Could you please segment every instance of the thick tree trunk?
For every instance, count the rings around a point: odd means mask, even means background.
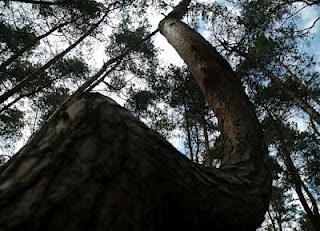
[[[190,161],[156,133],[149,129],[125,110],[108,98],[97,94],[91,94],[71,102],[54,115],[51,119],[4,168],[0,180],[0,230],[113,230],[254,230],[262,222],[267,206],[269,191],[262,171],[251,172],[244,168],[211,169],[199,166]]]
[[[166,37],[170,44],[174,47],[185,62],[195,78],[202,91],[211,105],[215,113],[218,118],[220,127],[226,140],[226,148],[224,158],[222,162],[223,166],[236,165],[242,163],[246,163],[255,169],[260,169],[267,164],[266,151],[263,139],[262,131],[257,120],[253,107],[245,94],[240,82],[239,82],[227,61],[200,35],[183,22],[175,18],[169,18],[164,20],[160,24],[160,32]]]

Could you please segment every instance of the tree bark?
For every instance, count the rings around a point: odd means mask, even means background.
[[[266,150],[263,139],[262,131],[256,117],[253,107],[245,94],[240,82],[236,77],[229,64],[203,37],[181,21],[175,18],[167,18],[160,23],[160,32],[166,37],[168,41],[176,50],[185,62],[195,78],[200,88],[211,105],[218,119],[220,127],[225,138],[227,147],[222,164],[225,166],[238,164],[246,162],[254,168],[258,169],[266,164],[267,160]]]
[[[261,172],[253,172],[243,168],[211,169],[197,165],[186,158],[155,132],[149,129],[125,110],[108,98],[98,94],[87,94],[79,99],[75,99],[60,109],[50,120],[2,170],[0,181],[0,230],[78,230],[239,230],[254,230],[262,222],[264,213],[267,208],[269,193],[264,176]]]

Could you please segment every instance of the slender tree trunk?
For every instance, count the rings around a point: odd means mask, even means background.
[[[52,28],[47,32],[37,37],[32,43],[28,44],[24,47],[20,49],[16,52],[10,57],[2,63],[0,65],[0,71],[4,70],[6,66],[7,66],[17,59],[19,57],[24,53],[29,50],[33,47],[42,39],[48,36],[56,31],[73,22],[74,22],[80,18],[82,16],[79,16],[75,18],[57,25]]]
[[[190,157],[191,161],[194,161],[194,157],[192,143],[191,138],[192,140],[191,136],[189,120],[189,118],[186,106],[184,103],[184,111],[185,123],[185,127],[187,134],[187,140],[189,152]]]
[[[319,124],[320,124],[320,113],[319,113],[311,106],[302,99],[299,97],[292,91],[285,87],[281,80],[280,80],[269,70],[267,68],[261,67],[262,72],[268,76],[278,87],[280,89],[287,95],[292,98],[297,105],[302,109],[313,119]]]
[[[201,142],[199,136],[199,132],[197,124],[195,122],[194,126],[195,132],[196,143],[197,147],[196,145],[195,158],[195,163],[199,164],[200,163],[199,158],[200,144]]]
[[[278,151],[281,155],[284,161],[288,173],[292,179],[292,184],[296,192],[304,210],[313,227],[314,231],[319,230],[320,226],[320,221],[319,210],[315,199],[307,187],[302,180],[295,166],[290,153],[287,147],[281,128],[282,122],[278,119],[276,119],[268,109],[269,108],[264,107],[269,117],[275,125],[275,130],[278,141],[279,142],[278,147]],[[313,211],[309,206],[305,197],[303,193],[303,189],[305,191],[311,202],[313,206]],[[256,90],[259,96],[260,89],[259,85],[256,83]],[[279,226],[280,230],[283,228]]]
[[[156,133],[149,129],[125,110],[106,97],[96,94],[85,94],[81,97],[73,97],[67,104],[63,105],[17,155],[2,170],[0,181],[0,230],[66,230],[70,231],[95,230],[184,230],[188,231],[213,230],[222,230],[253,231],[261,224],[268,207],[271,189],[271,177],[266,148],[263,142],[262,133],[253,109],[239,82],[234,78],[231,68],[221,56],[198,34],[176,18],[170,17],[161,22],[160,28],[162,32],[186,62],[214,109],[218,118],[228,145],[223,163],[223,167],[219,169],[208,168],[194,164]],[[177,6],[180,10],[186,1]]]
[[[298,76],[294,73],[291,70],[285,63],[280,60],[279,61],[280,65],[286,70],[291,78],[292,81],[298,84],[301,89],[304,93],[307,93],[309,98],[311,99],[320,106],[320,101],[319,96],[312,94],[306,85],[302,83],[302,82]]]
[[[277,230],[274,219],[273,218],[271,214],[269,208],[267,212],[272,225],[273,230],[276,231],[277,231]]]
[[[15,86],[1,95],[0,96],[0,104],[4,103],[7,99],[15,94],[28,85],[31,81],[35,79],[43,72],[54,64],[61,59],[69,52],[73,49],[79,44],[97,28],[105,19],[107,15],[106,13],[99,21],[92,25],[92,27],[78,39],[66,49],[54,57],[44,65],[31,74],[27,76]]]
[[[305,185],[296,169],[292,160],[291,157],[290,153],[286,146],[281,134],[279,134],[279,150],[283,157],[287,170],[291,176],[293,185],[301,203],[307,215],[307,216],[313,227],[314,231],[320,230],[320,219],[319,212],[316,200]],[[308,204],[306,199],[303,193],[303,189],[306,192],[313,206],[313,211]]]
[[[202,122],[203,130],[203,134],[205,139],[204,143],[205,141],[205,150],[206,156],[205,160],[206,162],[206,166],[210,167],[211,165],[212,167],[213,155],[211,153],[210,148],[208,132],[207,126],[207,122],[205,118],[204,117]]]
[[[282,221],[281,216],[277,211],[276,213],[276,219],[279,229],[277,230],[282,231],[283,231],[282,225]]]

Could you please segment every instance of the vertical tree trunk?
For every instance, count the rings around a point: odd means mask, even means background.
[[[205,139],[204,143],[205,141],[205,156],[206,166],[212,166],[213,156],[211,153],[210,148],[208,132],[207,126],[207,122],[205,118],[204,117],[202,122],[203,130],[203,134]]]
[[[279,229],[277,230],[282,231],[283,231],[282,225],[282,221],[281,216],[277,211],[276,213],[276,219]]]
[[[190,129],[189,118],[187,110],[186,104],[184,104],[184,110],[185,122],[185,126],[187,133],[187,140],[189,152],[191,161],[194,161],[194,157],[192,144],[191,137]]]
[[[196,144],[195,159],[195,163],[199,164],[200,163],[199,158],[200,147],[201,143],[200,145],[201,142],[199,137],[199,133],[197,124],[194,125],[195,133]]]
[[[273,231],[277,231],[276,227],[275,222],[270,212],[270,210],[267,211],[270,221],[271,221],[271,223]]]

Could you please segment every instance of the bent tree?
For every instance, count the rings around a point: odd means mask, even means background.
[[[253,108],[228,63],[204,38],[180,20],[187,11],[190,0],[184,0],[159,24],[159,30],[185,61],[218,118],[221,130],[226,141],[222,165],[219,169],[204,167],[190,161],[154,131],[148,128],[127,111],[108,98],[98,94],[85,93],[72,98],[60,108],[7,165],[2,168],[0,182],[0,230],[197,230],[255,230],[262,222],[267,209],[271,191],[271,181],[267,153],[260,127]]]

